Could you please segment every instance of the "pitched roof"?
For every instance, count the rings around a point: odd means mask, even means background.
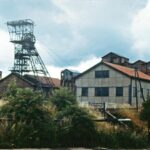
[[[60,87],[60,80],[56,78],[53,78],[41,76],[36,77],[33,75],[24,75],[24,79],[25,78],[30,81],[34,83],[37,83],[37,81],[40,81],[41,84],[45,86],[48,85],[48,79],[51,83],[51,80],[54,85],[52,86],[56,87]]]
[[[107,62],[102,61],[98,63],[92,67],[80,74],[74,79],[76,79],[80,77],[90,71],[95,68],[101,64],[103,64],[107,65],[107,66],[112,68],[116,70],[116,71],[120,71],[119,72],[124,74],[130,77],[133,77],[134,79],[135,75],[135,69],[123,66],[120,65]],[[142,73],[144,72],[138,71],[139,78],[142,80],[145,80],[150,81],[150,76],[146,74]]]
[[[147,63],[146,62],[142,60],[138,60],[132,63],[133,64],[140,63],[138,62],[145,64],[143,63]]]
[[[70,69],[65,69],[60,72],[68,71],[74,73],[80,74],[80,72],[76,70]]]
[[[39,80],[45,88],[46,86],[47,88],[47,81],[46,77],[39,76],[41,77],[36,78],[32,75],[27,75],[21,76],[20,74],[16,73],[10,73],[9,75],[4,78],[0,79],[0,83],[1,82],[13,75],[14,75],[20,79],[26,82],[32,86],[36,86],[36,84]],[[60,80],[57,78],[51,78],[51,79],[53,83],[55,88],[59,88],[60,86]]]
[[[103,56],[102,58],[107,57],[109,55],[116,55],[116,56],[124,58],[129,60],[129,58],[119,55],[113,52],[109,52],[109,53]]]
[[[105,65],[109,66],[116,70],[121,72],[126,75],[131,77],[135,77],[135,69],[123,66],[111,63],[105,62],[102,63],[107,64]],[[150,76],[140,71],[138,71],[139,78],[141,79],[150,81]]]
[[[60,79],[56,78],[51,78],[53,82],[55,87],[60,87]]]
[[[5,77],[1,79],[0,78],[0,82],[1,82],[13,75],[14,75],[20,79],[28,83],[33,86],[34,86],[36,85],[32,82],[28,80],[19,74],[17,73],[11,73]]]

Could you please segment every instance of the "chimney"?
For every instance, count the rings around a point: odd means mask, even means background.
[[[2,71],[0,71],[0,80],[2,77]]]

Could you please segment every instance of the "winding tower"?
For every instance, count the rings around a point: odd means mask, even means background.
[[[12,72],[17,73],[21,75],[30,74],[34,75],[36,77],[37,81],[39,81],[38,78],[42,79],[41,78],[42,75],[46,81],[43,82],[46,83],[51,87],[53,87],[53,83],[51,78],[35,46],[36,39],[34,35],[34,23],[33,21],[29,19],[24,19],[26,20],[20,20],[7,22],[7,25],[10,36],[10,43],[11,41],[14,45],[14,66],[9,70]],[[37,87],[42,87],[41,82],[37,82]]]

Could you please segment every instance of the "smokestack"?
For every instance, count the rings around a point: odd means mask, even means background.
[[[0,80],[2,77],[2,71],[0,71]]]

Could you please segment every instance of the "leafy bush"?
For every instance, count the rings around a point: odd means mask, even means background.
[[[143,109],[141,111],[140,116],[141,120],[145,121],[146,123],[147,121],[148,135],[148,139],[150,142],[150,96],[146,99],[148,100],[144,102],[143,105]]]
[[[57,122],[57,135],[60,146],[67,147],[71,147],[86,146],[84,147],[94,146],[96,142],[96,138],[97,134],[96,128],[93,119],[92,121],[92,116],[85,110],[79,107],[77,104],[75,97],[72,92],[66,89],[62,88],[61,89],[54,92],[53,94],[52,101],[58,111],[57,112],[56,118]]]
[[[114,125],[111,125],[111,130],[104,129],[105,126],[103,125],[98,128],[93,120],[93,116],[85,109],[78,106],[74,96],[71,92],[66,89],[56,90],[53,94],[51,101],[45,101],[45,99],[40,92],[29,89],[21,89],[16,87],[14,83],[10,85],[5,95],[4,100],[7,102],[1,106],[0,112],[1,118],[4,118],[4,120],[0,122],[0,148],[32,148],[39,147],[37,148],[60,147],[95,147],[122,148],[143,148],[148,146],[148,142],[143,134],[139,134],[133,127],[132,130],[126,129],[125,130],[118,126],[118,129],[112,129]]]
[[[82,109],[77,106],[71,106],[69,107],[63,111],[58,113],[58,120],[60,120],[59,127],[59,131],[58,129],[59,134],[59,138],[61,145],[61,146],[78,147],[92,147],[97,145],[97,136],[98,134],[94,123],[91,116],[88,113],[88,112]]]
[[[13,85],[9,87],[5,97],[5,99],[7,102],[1,109],[0,115],[4,118],[11,119],[11,123],[10,125],[6,127],[6,131],[10,131],[8,137],[4,137],[6,138],[6,140],[10,141],[10,145],[15,145],[15,147],[47,147],[51,146],[55,143],[54,139],[55,133],[54,119],[52,114],[49,110],[44,107],[44,101],[45,99],[40,92],[31,90],[27,88],[25,89],[16,88],[14,84]]]
[[[53,93],[53,95],[51,99],[52,103],[55,105],[58,110],[59,111],[60,111],[72,105],[76,105],[77,104],[76,99],[73,93],[67,89],[63,88],[58,89],[60,90],[55,90]]]

